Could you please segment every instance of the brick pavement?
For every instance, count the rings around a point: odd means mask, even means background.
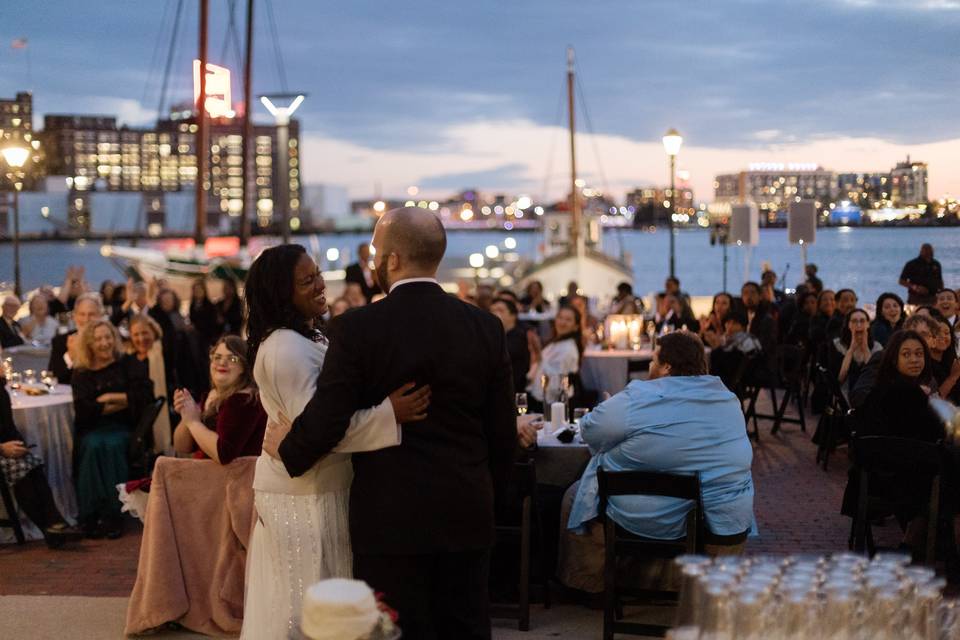
[[[830,470],[826,472],[814,465],[815,448],[809,440],[815,424],[811,420],[806,434],[794,425],[785,426],[777,436],[770,436],[770,422],[761,421],[761,440],[754,448],[754,476],[757,492],[755,509],[761,536],[748,541],[747,553],[819,553],[845,549],[851,520],[839,514],[840,503],[846,480],[846,454],[844,448],[832,457]],[[128,596],[135,581],[141,531],[137,522],[121,540],[84,541],[72,550],[50,551],[41,543],[29,543],[22,547],[11,545],[0,546],[0,595],[55,595]],[[896,528],[893,524],[874,530],[879,544],[896,544]]]

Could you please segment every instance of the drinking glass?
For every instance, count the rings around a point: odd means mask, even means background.
[[[15,393],[21,388],[21,384],[22,376],[19,372],[14,372],[9,375],[10,388]]]
[[[25,384],[32,385],[36,383],[37,379],[35,370],[31,369],[26,369],[23,373],[23,381]]]
[[[516,401],[517,412],[520,417],[526,414],[528,410],[528,399],[526,393],[516,393],[515,397]]]
[[[579,427],[580,421],[582,418],[588,414],[590,410],[587,408],[575,408],[573,412],[573,419],[575,424]]]

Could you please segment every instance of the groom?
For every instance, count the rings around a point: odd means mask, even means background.
[[[516,424],[511,368],[502,327],[496,317],[446,294],[436,281],[436,273],[446,247],[445,231],[437,217],[422,208],[401,208],[386,213],[376,225],[372,241],[378,285],[389,295],[383,300],[334,318],[329,327],[330,348],[313,397],[278,447],[279,456],[292,477],[304,473],[341,441],[354,411],[376,405],[393,390],[410,380],[431,387],[431,400],[426,419],[404,430],[400,447],[353,455],[354,478],[351,491],[350,518],[355,577],[366,581],[398,611],[405,639],[489,639],[490,631],[487,590],[489,552],[494,539],[494,493],[507,481],[516,445]],[[272,427],[267,440],[279,441],[285,427]]]

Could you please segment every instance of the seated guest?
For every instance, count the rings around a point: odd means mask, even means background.
[[[124,362],[129,369],[131,377],[137,379],[148,378],[151,383],[154,397],[162,397],[167,399],[165,409],[171,405],[170,401],[177,386],[173,363],[166,359],[162,345],[163,332],[157,322],[148,315],[142,314],[132,317],[129,324],[130,340],[134,352],[124,356]],[[169,453],[172,446],[172,434],[169,410],[162,410],[155,421],[153,431],[153,450],[157,453]]]
[[[810,330],[812,322],[817,313],[817,295],[809,291],[805,291],[797,295],[797,309],[784,337],[784,343],[794,345],[803,346],[809,349]]]
[[[145,406],[153,397],[149,378],[140,377],[121,361],[120,339],[114,326],[104,318],[89,322],[80,335],[79,359],[71,382],[76,420],[76,483],[81,524],[86,534],[92,537],[106,536],[114,539],[122,535],[123,522],[116,485],[128,481],[128,452],[130,436]]]
[[[599,325],[599,320],[589,312],[589,302],[586,297],[578,294],[569,295],[569,305],[577,310],[581,318],[581,331],[584,338],[584,345],[585,347],[592,342],[596,343],[597,337],[597,332]]]
[[[954,343],[955,338],[950,325],[946,319],[935,319],[937,320],[938,330],[935,336],[934,344],[929,348],[931,360],[931,371],[941,397],[947,399],[951,398],[957,381],[960,376],[960,369]]]
[[[809,344],[813,354],[819,356],[823,347],[832,339],[839,336],[842,331],[842,320],[837,320],[837,310],[835,294],[831,289],[823,289],[817,297],[817,313],[811,321],[810,326]]]
[[[364,297],[366,303],[370,303],[375,295],[382,292],[375,280],[373,273],[370,267],[370,244],[365,242],[359,245],[357,251],[357,262],[346,267],[345,278],[345,283],[354,283],[358,284]]]
[[[699,473],[707,532],[706,552],[715,555],[741,552],[753,522],[754,489],[751,472],[752,450],[747,434],[740,402],[717,377],[706,375],[703,345],[694,334],[675,333],[664,336],[654,354],[648,381],[632,381],[626,389],[598,406],[581,421],[581,433],[594,455],[578,483],[569,489],[564,499],[564,511],[569,510],[569,518],[562,521],[570,531],[562,536],[558,571],[561,581],[568,586],[590,592],[602,591],[603,544],[602,525],[597,519],[606,516],[631,533],[650,539],[675,540],[686,536],[686,517],[692,506],[689,501],[655,496],[611,497],[606,514],[599,514],[597,468],[602,467],[608,471],[650,471],[686,475]]]
[[[135,281],[131,278],[127,282],[125,289],[124,303],[118,308],[113,313],[110,317],[111,322],[116,326],[120,327],[128,323],[130,318],[141,313],[147,313],[150,307],[150,288],[146,282],[142,281]]]
[[[686,299],[689,303],[689,295],[681,290],[680,280],[674,276],[668,276],[665,280],[664,290],[663,293],[670,295],[674,295],[680,298]]]
[[[330,304],[329,314],[331,319],[340,315],[341,315],[351,308],[352,308],[350,302],[344,297],[339,297]]]
[[[827,368],[840,384],[848,390],[854,388],[861,372],[873,354],[882,350],[881,346],[872,339],[869,329],[870,323],[868,314],[863,309],[855,309],[848,314],[846,325],[841,336],[832,340],[827,349]]]
[[[777,274],[772,270],[768,268],[762,273],[760,285],[762,293],[762,298],[774,306],[779,309],[786,299],[786,295],[784,291],[776,288],[777,280]]]
[[[75,363],[80,359],[81,344],[80,335],[89,323],[104,316],[104,312],[99,295],[94,293],[83,293],[76,299],[73,311],[73,319],[77,329],[64,334],[58,334],[51,343],[51,354],[47,368],[52,371],[60,383],[70,384]]]
[[[902,299],[894,293],[887,292],[880,295],[876,303],[876,316],[871,326],[871,335],[876,342],[883,346],[893,333],[901,329],[906,316],[904,312],[904,305]]]
[[[79,533],[77,529],[68,525],[56,505],[42,466],[43,461],[30,451],[14,422],[10,398],[6,389],[5,380],[0,379],[0,472],[4,476],[7,486],[11,487],[18,506],[40,530],[49,548],[60,548],[68,539],[77,539]]]
[[[580,295],[579,293],[580,287],[576,281],[571,281],[567,284],[566,293],[559,298],[558,301],[559,306],[570,305],[572,304],[572,296]]]
[[[222,297],[216,304],[218,328],[220,334],[234,334],[239,335],[242,328],[242,316],[241,301],[238,295],[236,282],[231,278],[225,278],[221,280],[222,286]]]
[[[198,337],[198,348],[201,353],[205,354],[220,337],[217,319],[217,311],[216,307],[209,297],[205,279],[198,278],[191,284],[191,295],[189,309],[189,319]]]
[[[553,332],[551,337],[542,348],[531,350],[531,359],[532,367],[527,376],[527,391],[532,397],[531,409],[537,411],[558,398],[561,390],[562,377],[579,371],[580,360],[583,349],[583,341],[581,329],[581,319],[579,313],[573,307],[561,307],[553,322]],[[545,403],[544,395],[545,387],[549,397]]]
[[[771,371],[775,370],[776,346],[777,342],[776,321],[770,314],[771,308],[770,304],[762,300],[760,288],[756,282],[746,282],[741,289],[741,300],[747,312],[748,323],[747,330],[760,342],[768,367]]]
[[[860,436],[888,436],[934,442],[940,440],[944,434],[942,423],[929,405],[928,392],[923,386],[930,375],[930,357],[926,340],[914,331],[904,330],[893,334],[884,350],[875,385],[864,404],[858,430]],[[906,528],[909,521],[919,514],[927,498],[930,478],[924,476],[922,468],[916,474],[903,478],[871,483],[871,493],[885,496],[897,504],[896,515],[902,527]],[[851,472],[844,498],[844,513],[850,515],[855,512],[858,487],[858,475]],[[912,533],[907,530],[908,543]]]
[[[632,285],[626,282],[621,282],[617,287],[617,293],[612,302],[609,312],[611,314],[635,315],[643,312],[643,301],[634,296]]]
[[[521,300],[521,303],[526,311],[540,313],[550,309],[551,305],[544,297],[543,286],[541,282],[537,280],[533,280],[526,286],[525,294]]]
[[[947,321],[952,329],[956,328],[957,324],[958,308],[958,301],[957,292],[952,289],[944,288],[937,292],[936,306]]]
[[[45,296],[38,293],[33,296],[29,302],[30,315],[20,323],[24,337],[34,342],[45,345],[49,345],[58,332],[59,323],[49,315],[49,304]]]
[[[514,384],[514,389],[519,391],[527,388],[527,376],[530,366],[530,355],[528,343],[527,332],[524,327],[518,325],[518,309],[514,301],[507,298],[496,298],[490,307],[490,311],[500,319],[506,333],[506,344],[511,361]]]
[[[0,315],[0,348],[6,348],[18,346],[24,344],[24,340],[22,331],[19,322],[14,319],[21,306],[19,299],[14,296],[8,296],[3,300],[2,307],[2,315]]]
[[[695,333],[699,331],[700,326],[694,315],[686,298],[673,293],[666,293],[666,301],[669,310],[666,315],[657,327],[658,333],[662,333],[668,331],[674,331],[687,330]]]
[[[855,408],[861,407],[875,387],[880,366],[885,354],[886,348],[883,350],[873,354],[868,362],[863,368],[855,384],[850,388],[849,395],[850,405]],[[913,314],[904,321],[902,330],[914,332],[924,340],[928,349],[936,346],[936,336],[939,331],[938,323],[930,316],[923,314]],[[924,383],[932,388],[936,384],[931,373]]]
[[[716,348],[722,344],[725,333],[725,327],[724,320],[727,314],[733,308],[733,297],[728,293],[722,292],[715,295],[713,298],[711,310],[709,314],[700,318],[700,329],[699,334],[703,342],[712,348]]]
[[[210,392],[197,404],[189,393],[178,389],[174,396],[174,408],[182,418],[174,433],[174,445],[177,453],[207,457],[221,464],[227,464],[240,456],[258,456],[261,452],[267,417],[260,401],[252,375],[252,368],[247,359],[247,343],[238,336],[227,335],[220,339],[210,354]]]
[[[747,321],[745,312],[739,309],[734,309],[727,313],[724,325],[726,331],[719,346],[710,352],[710,371],[722,380],[727,387],[734,391],[739,381],[736,378],[743,359],[758,356],[762,353],[762,348],[758,340],[752,335],[746,331]]]
[[[837,312],[845,318],[855,309],[858,302],[858,298],[853,290],[844,288],[837,291],[835,295],[836,299]]]

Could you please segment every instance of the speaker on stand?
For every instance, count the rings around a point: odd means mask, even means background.
[[[743,278],[744,282],[749,280],[749,268],[752,257],[752,248],[759,243],[759,213],[755,203],[731,205],[731,211],[729,241],[740,247],[744,246],[747,248],[744,257],[744,273]],[[726,260],[724,266],[726,270]]]
[[[800,244],[801,250],[803,271],[806,272],[807,256],[807,246],[814,243],[816,238],[817,218],[816,203],[812,200],[802,200],[790,204],[788,215],[788,238],[790,244]]]

